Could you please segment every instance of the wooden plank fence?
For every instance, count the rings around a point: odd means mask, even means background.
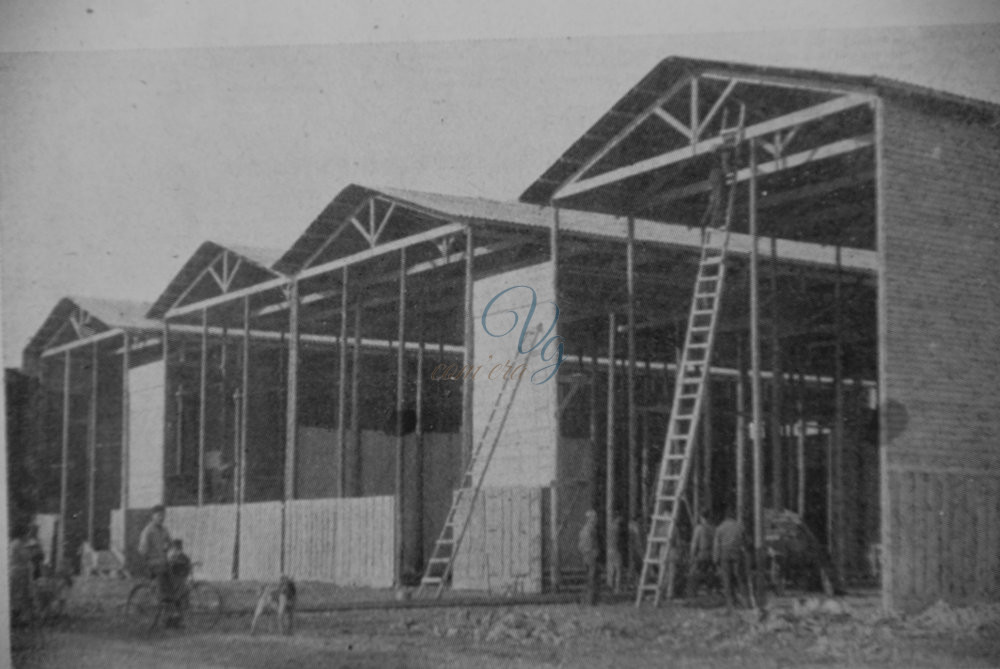
[[[542,489],[533,487],[488,487],[480,491],[470,524],[458,552],[453,569],[453,588],[458,589],[472,589],[499,592],[513,589],[524,593],[538,593],[542,591]],[[457,518],[461,521],[468,512],[468,500],[458,510]]]

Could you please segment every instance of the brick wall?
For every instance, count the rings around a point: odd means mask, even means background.
[[[883,541],[888,557],[886,586],[891,605],[904,609],[920,607],[939,597],[950,600],[996,598],[1000,577],[994,563],[978,565],[1000,554],[1000,534],[980,532],[997,514],[999,488],[995,483],[1000,474],[1000,273],[996,270],[1000,233],[1000,137],[994,128],[939,116],[900,100],[886,100],[883,107],[882,200],[882,405],[883,437],[889,486],[884,494]],[[928,475],[936,483],[924,485]]]

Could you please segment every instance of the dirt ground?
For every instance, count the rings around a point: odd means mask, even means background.
[[[130,584],[123,581],[77,583],[68,603],[68,615],[60,621],[34,630],[13,630],[16,668],[62,667],[86,668],[133,667],[152,669],[183,667],[360,667],[706,667],[1000,667],[1000,606],[954,609],[940,603],[919,617],[881,618],[874,597],[854,596],[831,601],[803,596],[773,601],[763,621],[753,611],[727,611],[720,600],[709,597],[639,610],[625,600],[589,607],[574,603],[484,606],[464,603],[432,608],[370,608],[324,611],[333,606],[391,600],[393,595],[384,591],[349,590],[318,584],[300,584],[300,611],[294,637],[277,636],[272,629],[253,638],[248,633],[256,585],[223,583],[227,614],[214,631],[162,630],[147,634],[128,630],[120,610]]]

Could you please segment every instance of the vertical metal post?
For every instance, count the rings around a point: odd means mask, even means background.
[[[298,381],[300,346],[300,332],[299,313],[300,303],[298,281],[292,281],[289,287],[289,328],[287,378],[285,448],[284,475],[284,498],[286,502],[295,498],[295,492],[298,421]]]
[[[598,493],[599,485],[598,477],[599,467],[598,432],[597,409],[598,370],[597,355],[597,349],[595,345],[591,352],[591,376],[589,404],[589,421],[588,430],[591,464],[591,481],[594,483],[590,503],[590,508],[599,509]],[[583,368],[581,359],[581,369]]]
[[[757,167],[756,140],[750,140],[749,219],[749,233],[751,240],[750,269],[750,312],[751,384],[753,460],[753,500],[754,542],[755,554],[759,556],[763,548],[763,457],[761,369],[759,331],[759,265],[757,217]]]
[[[561,508],[560,492],[562,480],[560,469],[561,461],[561,417],[559,409],[559,385],[557,380],[554,387],[555,399],[553,406],[553,423],[554,427],[553,442],[553,457],[554,475],[550,490],[551,546],[550,551],[551,581],[554,592],[561,587],[561,554],[559,542],[559,532]],[[553,208],[553,223],[550,234],[550,257],[552,265],[551,280],[552,299],[557,305],[559,300],[558,280],[560,212],[558,208]],[[553,325],[553,336],[558,335],[558,325]]]
[[[88,454],[87,489],[87,539],[92,548],[95,542],[95,514],[96,480],[97,435],[98,409],[99,360],[98,351],[98,342],[92,344],[90,401],[88,415],[88,437],[87,450]]]
[[[466,248],[463,325],[464,325],[463,336],[464,343],[463,358],[463,369],[468,369],[473,364],[474,356],[473,303],[473,284],[474,280],[473,269],[474,239],[471,227],[467,227],[465,236]],[[462,383],[462,471],[467,470],[473,447],[473,387],[471,375],[465,373]]]
[[[712,395],[712,379],[710,365],[705,380],[702,410],[702,443],[700,448],[702,468],[702,494],[701,513],[713,514],[712,466],[712,453],[714,446],[713,441],[714,437],[712,424],[713,418]]]
[[[423,416],[423,379],[425,346],[422,321],[420,323],[419,347],[417,351],[415,389],[415,417],[414,472],[413,476],[415,488],[415,494],[413,506],[417,511],[417,517],[414,531],[416,551],[414,562],[419,565],[424,565],[423,548],[423,541],[424,499],[423,495],[424,477],[423,459],[424,453],[423,431],[424,427]]]
[[[634,276],[635,254],[635,220],[630,216],[627,221],[626,270],[627,296],[627,350],[628,360],[626,370],[626,383],[628,434],[628,484],[629,488],[628,509],[630,518],[636,517],[640,511],[639,499],[637,437],[637,418],[635,402],[635,385],[634,381],[636,349],[635,334],[635,280]]]
[[[250,332],[250,305],[249,296],[245,296],[243,302],[243,338],[241,375],[240,436],[239,502],[242,506],[246,499],[247,465],[248,456],[247,435],[250,393],[249,394],[250,350],[251,343]]]
[[[202,324],[199,371],[199,399],[198,422],[198,485],[197,502],[198,506],[204,506],[205,488],[205,455],[207,440],[207,404],[208,350],[208,311],[206,307],[202,312]]]
[[[122,514],[122,538],[123,544],[121,548],[123,555],[128,555],[128,512],[130,501],[129,481],[130,477],[130,400],[129,377],[131,338],[127,331],[123,331],[122,375],[121,384],[122,391],[121,402],[122,411],[121,420],[121,459],[120,506]]]
[[[298,281],[293,280],[288,287],[289,315],[288,360],[287,371],[284,491],[282,508],[281,527],[280,569],[282,573],[286,573],[286,565],[288,513],[288,505],[296,495],[298,416],[298,404],[300,345],[300,326],[299,319],[300,301]]]
[[[399,285],[397,327],[397,363],[396,404],[395,495],[394,521],[395,525],[394,540],[395,547],[394,556],[394,577],[397,587],[402,586],[402,579],[404,563],[404,469],[404,425],[403,414],[405,407],[405,329],[406,307],[406,249],[402,248],[400,252]]]
[[[844,546],[844,516],[842,506],[844,501],[843,486],[844,436],[844,403],[843,336],[842,277],[842,250],[839,244],[836,248],[836,272],[834,288],[834,308],[835,330],[834,375],[835,412],[832,436],[832,463],[833,541],[832,558],[838,574],[843,574]]]
[[[736,504],[737,518],[744,523],[746,519],[746,424],[746,386],[746,361],[744,351],[745,343],[741,335],[738,342],[737,357],[738,376],[736,382],[736,437],[735,441],[736,457]]]
[[[640,510],[643,518],[649,517],[651,513],[650,504],[651,500],[650,479],[650,413],[646,412],[643,416],[642,425],[642,437],[640,447],[640,468],[639,477],[640,499]],[[644,393],[643,392],[644,402],[650,402],[654,395],[651,365],[651,360],[646,357],[643,381]]]
[[[771,400],[770,421],[772,460],[772,505],[777,511],[785,508],[785,490],[784,473],[785,461],[783,443],[783,419],[782,415],[783,393],[782,364],[778,320],[778,296],[776,239],[772,235],[770,266],[771,358],[772,375],[771,382]]]
[[[798,413],[796,441],[797,447],[796,457],[797,471],[797,511],[800,517],[804,517],[805,511],[805,494],[806,474],[805,451],[806,439],[803,401],[801,397],[797,400],[797,415]]]
[[[163,429],[163,471],[164,475],[163,486],[163,492],[160,502],[166,504],[170,503],[171,495],[167,485],[166,473],[170,471],[169,456],[171,448],[174,424],[176,419],[175,408],[176,400],[172,392],[170,368],[169,347],[170,324],[165,318],[162,330],[162,354],[164,370],[164,401],[163,410],[164,414]]]
[[[362,307],[360,302],[355,306],[354,321],[354,343],[352,353],[351,421],[351,443],[353,455],[352,460],[352,480],[351,485],[353,496],[362,496],[362,460],[361,451],[359,386],[361,355],[361,347]]]
[[[71,413],[70,407],[71,395],[70,391],[72,358],[70,350],[66,350],[64,356],[63,390],[62,397],[62,422],[61,447],[59,521],[56,565],[58,570],[63,570],[66,566],[66,524],[68,516],[68,501],[69,449]]]
[[[606,485],[605,508],[606,532],[606,555],[617,549],[614,545],[616,539],[613,535],[613,520],[615,516],[616,502],[615,413],[615,364],[616,342],[616,314],[610,311],[608,319],[608,349],[606,419]]]
[[[346,406],[347,394],[346,387],[347,343],[348,289],[349,274],[347,265],[343,269],[340,316],[338,387],[337,426],[339,450],[338,468],[339,474],[338,496],[342,498],[347,496],[347,483]]]

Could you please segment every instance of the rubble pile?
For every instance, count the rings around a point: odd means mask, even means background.
[[[476,637],[487,643],[512,641],[524,644],[538,641],[545,644],[556,645],[562,642],[562,638],[553,619],[547,613],[531,614],[520,612],[513,612],[502,615],[490,625],[478,628]]]
[[[919,636],[941,634],[967,636],[1000,634],[1000,604],[978,604],[965,607],[954,607],[940,600],[919,614],[903,620],[901,624],[901,631],[908,636]]]

